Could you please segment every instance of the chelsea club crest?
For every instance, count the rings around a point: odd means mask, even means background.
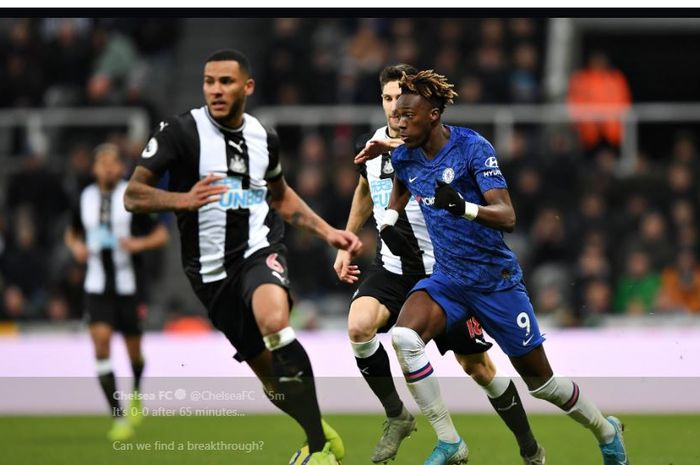
[[[455,174],[453,168],[449,167],[443,171],[442,178],[443,182],[450,184],[454,179]]]

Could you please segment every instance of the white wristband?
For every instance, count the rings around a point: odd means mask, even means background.
[[[390,209],[386,209],[383,216],[382,220],[379,226],[379,231],[383,230],[387,226],[394,226],[399,218],[399,214],[396,210]]]
[[[469,202],[465,202],[465,212],[463,216],[465,218],[471,221],[475,219],[477,217],[479,210],[479,206],[476,204]]]

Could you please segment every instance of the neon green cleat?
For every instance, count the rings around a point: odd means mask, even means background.
[[[142,403],[139,391],[133,390],[133,395],[128,408],[125,413],[126,418],[131,426],[136,427],[140,426],[143,421],[143,416],[144,416]]]
[[[108,432],[108,436],[109,440],[113,442],[120,441],[126,441],[132,438],[134,434],[134,431],[132,427],[124,417],[115,419],[111,428]]]
[[[333,454],[339,463],[344,457],[345,455],[345,450],[343,442],[339,435],[326,421],[322,419],[322,425],[325,437],[328,441],[330,445],[330,450]]]
[[[313,453],[309,458],[308,462],[305,463],[308,465],[338,465],[338,462],[333,452],[331,452],[331,443],[327,442],[324,447],[323,451]]]

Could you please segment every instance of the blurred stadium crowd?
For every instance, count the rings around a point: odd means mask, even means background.
[[[607,314],[643,315],[664,312],[700,314],[699,216],[700,212],[700,161],[695,133],[677,130],[659,153],[640,153],[632,176],[621,178],[615,173],[620,137],[586,133],[586,128],[563,124],[553,128],[532,125],[517,127],[500,159],[518,218],[516,230],[507,240],[522,262],[536,311],[563,326],[596,325]],[[380,104],[378,74],[386,64],[404,62],[446,74],[456,85],[460,103],[542,103],[546,19],[413,19],[353,20],[273,19],[259,21],[270,32],[261,40],[255,102],[266,105],[317,104]],[[168,111],[167,76],[177,64],[176,47],[183,38],[181,22],[173,20],[8,19],[0,21],[0,104],[1,108],[124,105],[145,106],[154,123]],[[80,190],[90,182],[91,148],[97,141],[67,132],[61,155],[34,153],[16,131],[1,159],[16,161],[0,180],[0,320],[60,320],[81,318],[83,268],[73,261],[62,243],[63,231]],[[310,205],[336,227],[344,227],[358,175],[352,164],[355,139],[370,126],[329,125],[314,129],[279,126],[287,179]],[[300,305],[326,301],[330,295],[346,306],[352,289],[338,283],[332,270],[333,252],[310,236],[288,229],[289,260],[295,296]],[[631,101],[626,81],[634,79],[598,62],[601,72],[592,77],[613,76],[624,105]],[[105,137],[120,144],[132,168],[142,148],[116,130]],[[149,254],[146,291],[162,277],[163,252]],[[370,224],[361,235],[366,247],[360,263],[367,269],[374,255],[375,232]],[[144,301],[161,303],[169,297],[144,293]],[[476,128],[491,138],[489,128]],[[324,313],[323,304],[316,304],[318,313]]]

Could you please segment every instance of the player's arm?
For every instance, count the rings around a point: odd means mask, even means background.
[[[267,182],[271,197],[271,206],[277,210],[284,220],[296,227],[314,234],[321,238],[335,248],[346,250],[353,256],[358,252],[362,244],[354,233],[333,228],[310,208],[286,182],[283,175]]]
[[[140,253],[149,250],[157,249],[166,246],[170,236],[168,230],[164,224],[158,223],[148,234],[141,236],[133,236],[122,238],[120,242],[121,247],[126,251],[130,253]]]
[[[226,186],[212,184],[223,177],[211,173],[199,181],[187,192],[172,192],[154,187],[160,178],[149,169],[143,166],[137,166],[129,181],[124,198],[125,209],[134,213],[150,213],[168,211],[195,211],[207,204],[218,201],[223,193],[227,190]]]
[[[69,225],[64,232],[64,242],[76,261],[81,264],[86,263],[89,253],[86,244],[83,238],[83,234],[78,231],[71,225]]]
[[[80,212],[80,202],[72,209],[71,216],[71,220],[64,233],[64,242],[66,246],[70,251],[77,263],[82,264],[86,262],[89,255],[89,251],[85,242],[85,233]]]
[[[367,180],[364,176],[360,176],[355,190],[347,223],[346,230],[357,234],[369,218],[372,212],[373,206],[373,202],[370,193],[369,184]],[[344,282],[352,284],[358,281],[360,272],[358,265],[351,264],[351,258],[350,253],[345,250],[339,249],[334,264],[334,269],[339,279]]]
[[[381,237],[393,254],[402,257],[416,256],[417,252],[403,235],[396,229],[395,225],[399,217],[399,212],[404,210],[410,197],[410,192],[400,180],[397,175],[394,180],[388,206],[383,216],[381,224],[379,226]]]
[[[514,210],[507,188],[495,188],[482,193],[487,205],[479,205],[465,201],[461,195],[448,184],[437,181],[434,207],[444,209],[453,214],[495,229],[507,232],[513,232],[516,221]]]
[[[361,164],[378,156],[384,153],[390,152],[404,143],[401,139],[386,138],[381,140],[369,140],[363,149],[358,153],[354,159],[354,164]]]

